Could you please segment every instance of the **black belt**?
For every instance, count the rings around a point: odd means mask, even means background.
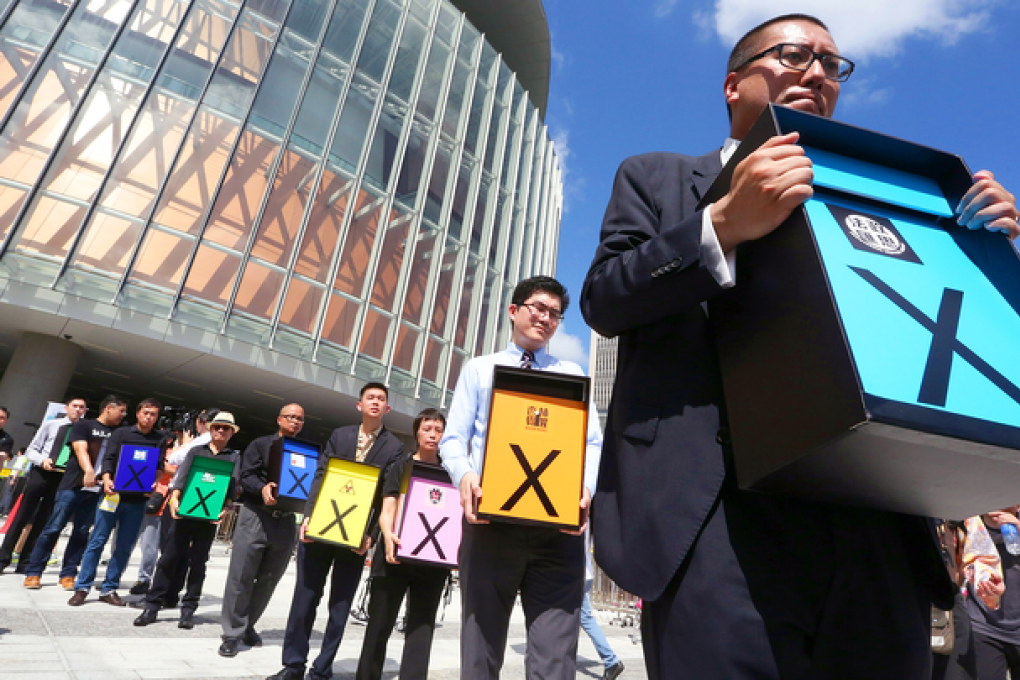
[[[292,517],[295,513],[291,511],[271,510],[264,506],[251,506],[253,510],[257,510],[269,516],[274,519],[291,516]]]

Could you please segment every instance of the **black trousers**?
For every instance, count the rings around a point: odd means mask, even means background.
[[[567,535],[555,529],[494,522],[487,525],[472,525],[465,520],[459,558],[462,611],[461,646],[461,679],[466,680],[497,680],[503,664],[510,618],[516,597],[519,591],[527,626],[527,677],[547,680],[574,680],[576,676],[576,657],[585,579],[584,537]]]
[[[210,550],[216,535],[217,527],[214,523],[184,518],[174,520],[167,541],[156,567],[151,586],[145,598],[146,608],[157,609],[170,606],[170,598],[180,591],[186,575],[186,589],[181,604],[181,611],[195,611],[198,606],[206,574],[206,568]]]
[[[369,603],[369,618],[356,675],[356,680],[380,680],[385,662],[387,644],[406,593],[407,597],[405,640],[399,672],[400,680],[426,680],[437,611],[449,573],[447,569],[407,564],[385,564],[385,574],[373,575]],[[376,551],[375,559],[385,559],[383,551]]]
[[[642,634],[648,674],[650,679],[695,678],[699,680],[862,680],[930,680],[930,591],[916,582],[922,570],[912,536],[904,528],[917,519],[888,513],[799,501],[743,491],[728,483],[681,567],[660,598],[643,603]]]
[[[45,471],[38,467],[33,467],[29,473],[27,484],[23,493],[21,503],[0,547],[0,570],[6,569],[11,563],[14,549],[26,525],[32,522],[32,528],[20,553],[16,569],[17,573],[24,573],[36,541],[49,519],[53,508],[56,492],[62,477],[61,473],[54,471]]]
[[[332,676],[332,666],[342,639],[350,609],[363,571],[365,558],[348,549],[313,542],[300,544],[297,560],[297,578],[283,644],[283,665],[303,672],[307,662],[311,635],[319,602],[323,594],[327,578],[330,577],[329,616],[320,652],[313,664],[312,675],[327,679]]]

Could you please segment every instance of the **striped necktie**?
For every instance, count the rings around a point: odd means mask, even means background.
[[[530,369],[534,369],[536,359],[535,355],[532,351],[528,350],[524,350],[522,354],[520,365],[521,368]]]

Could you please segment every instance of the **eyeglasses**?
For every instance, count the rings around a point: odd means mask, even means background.
[[[210,430],[215,431],[222,431],[233,430],[232,426],[220,424],[210,425]]]
[[[546,317],[550,322],[558,324],[563,320],[563,314],[558,310],[550,308],[540,303],[521,303],[520,307],[527,307],[532,314],[540,318]]]
[[[299,422],[304,422],[305,420],[304,416],[297,415],[285,414],[281,414],[280,418],[281,417],[292,421]]]
[[[827,79],[839,82],[844,82],[850,77],[856,65],[848,59],[837,55],[818,53],[803,45],[788,43],[779,43],[749,58],[733,70],[738,71],[755,61],[775,52],[780,63],[784,66],[791,69],[804,72],[808,71],[816,59],[821,63],[823,72]]]

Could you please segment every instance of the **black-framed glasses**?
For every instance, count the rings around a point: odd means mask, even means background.
[[[527,307],[531,313],[540,318],[544,317],[557,324],[563,320],[563,314],[558,310],[550,308],[541,303],[521,303],[520,307]]]
[[[751,63],[775,52],[780,63],[787,68],[799,71],[808,71],[816,59],[821,64],[824,75],[828,79],[839,82],[844,82],[850,77],[856,65],[850,60],[837,55],[818,53],[803,45],[791,43],[780,43],[750,57],[733,71],[739,71]]]
[[[298,422],[304,422],[305,418],[300,415],[286,414],[282,414],[280,417],[293,421]]]

